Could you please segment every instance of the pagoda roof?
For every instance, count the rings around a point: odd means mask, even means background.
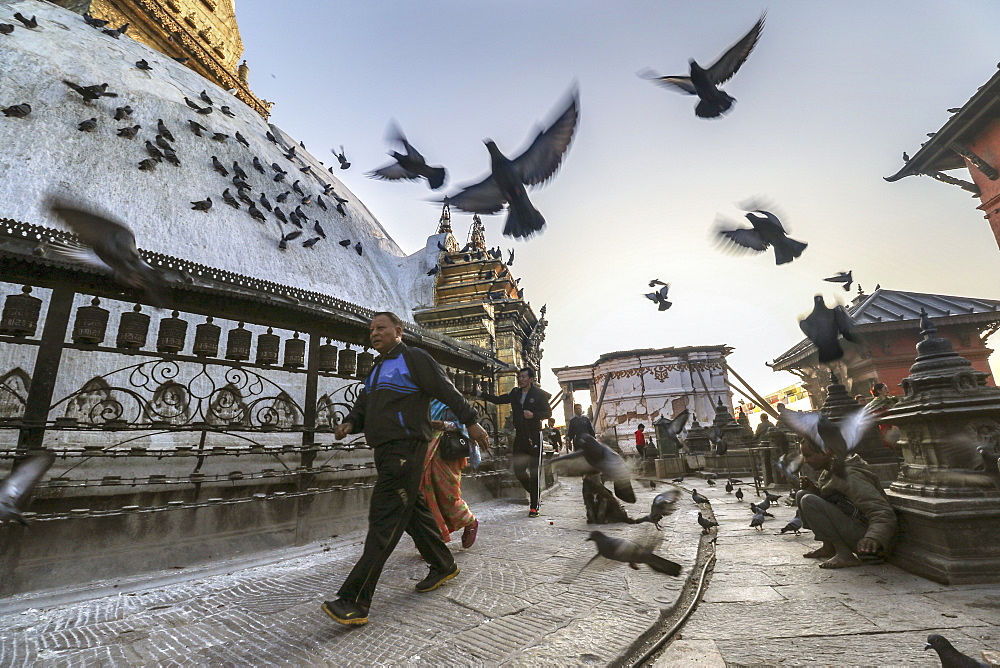
[[[954,142],[969,143],[992,121],[1000,119],[1000,71],[998,71],[960,108],[951,117],[911,158],[901,169],[891,176],[883,177],[887,181],[894,182],[907,176],[939,172],[966,167],[965,159],[951,148]]]
[[[922,309],[940,325],[967,324],[981,328],[1000,322],[1000,301],[994,300],[882,289],[878,288],[870,295],[859,297],[847,310],[859,332],[913,328],[920,318]],[[815,351],[815,346],[807,337],[774,359],[770,366],[776,370],[785,370],[793,367]]]

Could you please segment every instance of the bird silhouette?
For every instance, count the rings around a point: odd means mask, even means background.
[[[842,272],[842,271],[833,276],[823,279],[824,281],[831,282],[838,282],[844,284],[843,288],[845,291],[849,291],[853,282],[852,271]]]
[[[723,229],[719,224],[717,231],[722,239],[730,244],[730,247],[740,252],[763,252],[773,245],[776,265],[785,264],[800,256],[808,244],[787,237],[785,230],[777,216],[771,212],[758,209],[746,212],[746,218],[750,221],[752,228]]]
[[[228,177],[229,172],[226,168],[217,157],[218,156],[211,156],[211,161],[214,169],[220,174],[225,177]]]
[[[675,511],[677,501],[680,497],[681,493],[677,488],[671,488],[658,494],[652,501],[649,514],[634,520],[629,519],[630,523],[637,524],[645,522],[653,523],[657,529],[661,529],[660,524],[661,520]]]
[[[662,439],[669,443],[679,451],[684,447],[679,437],[687,424],[690,414],[689,409],[684,409],[670,420],[664,417],[658,420],[658,433],[662,434]]]
[[[312,248],[317,243],[321,240],[321,237],[313,237],[304,241],[302,245],[307,248]]]
[[[230,136],[228,134],[216,132],[212,135],[211,139],[220,142],[226,142]]]
[[[650,70],[639,74],[659,85],[693,95],[698,95],[699,101],[694,112],[701,118],[717,118],[729,111],[736,99],[717,88],[734,76],[752,52],[758,41],[764,25],[765,17],[763,13],[751,30],[726,51],[717,61],[707,68],[703,68],[693,59],[689,60],[689,75],[660,76]]]
[[[736,499],[740,502],[742,502],[744,497],[744,494],[742,490],[743,489],[737,488],[735,493],[734,495]]]
[[[139,170],[144,171],[154,171],[157,164],[157,161],[151,158],[147,158],[139,162],[138,165]]]
[[[136,67],[141,70],[147,71],[151,71],[152,69],[148,62],[144,59],[141,59],[135,63]]]
[[[579,116],[579,96],[574,87],[565,106],[548,128],[540,131],[527,149],[514,159],[510,159],[503,154],[492,139],[484,140],[491,159],[491,174],[481,181],[465,187],[458,193],[445,199],[451,206],[471,213],[488,214],[498,213],[507,203],[508,211],[503,235],[518,238],[529,238],[543,229],[546,223],[544,217],[533,205],[528,197],[525,186],[533,187],[543,185],[552,178],[558,169],[573,138]]]
[[[252,164],[255,170],[262,174],[266,173],[264,166],[255,155],[252,160]]]
[[[202,137],[204,132],[208,129],[197,122],[193,120],[188,120],[189,127],[195,135],[201,137]]]
[[[363,255],[363,250],[361,242],[360,241],[355,244],[354,249],[360,257]]]
[[[28,504],[31,494],[35,487],[54,462],[55,457],[49,450],[32,455],[23,461],[13,469],[11,473],[0,482],[0,523],[14,521],[23,525],[27,524],[23,517],[23,513]]]
[[[713,527],[718,527],[719,523],[704,517],[699,510],[698,517],[698,523],[702,528],[704,534],[708,534]]]
[[[389,152],[390,156],[394,158],[394,162],[372,171],[366,175],[372,178],[393,181],[398,180],[418,180],[422,178],[426,179],[430,188],[434,190],[439,189],[444,184],[446,177],[446,170],[439,166],[429,166],[424,158],[408,141],[402,131],[396,123],[391,121],[388,136],[390,142],[401,144],[405,151],[405,155],[394,150]]]
[[[239,201],[234,198],[231,193],[227,187],[223,193],[223,198],[225,203],[237,209],[241,208]]]
[[[661,288],[652,293],[646,293],[645,297],[656,303],[658,307],[658,311],[663,311],[669,309],[673,303],[667,300],[667,296],[669,288],[669,284],[664,284]]]
[[[117,40],[122,36],[125,35],[131,24],[127,23],[120,26],[116,29],[112,29],[106,28],[102,30],[103,33]]]
[[[266,218],[264,214],[252,203],[248,205],[248,213],[255,219],[261,222],[265,222]]]
[[[206,90],[203,90],[199,95],[200,99],[210,105],[214,105],[213,101],[208,94]]]
[[[428,276],[433,276],[439,273],[440,267],[439,265],[436,265],[426,272],[427,277]]]
[[[195,201],[189,202],[192,204],[191,209],[198,211],[207,212],[212,206],[212,201],[210,197],[209,197],[204,200],[200,201]]]
[[[850,342],[858,342],[859,340],[853,321],[843,306],[839,305],[832,309],[826,307],[823,295],[815,295],[813,311],[799,322],[800,329],[816,347],[819,362],[827,364],[843,357],[844,351],[839,341],[840,335]]]
[[[597,554],[584,565],[584,569],[599,556],[612,560],[627,563],[634,569],[638,569],[638,564],[645,564],[654,570],[672,576],[679,575],[682,569],[681,565],[654,554],[649,548],[627,540],[610,537],[600,531],[591,531],[587,540],[596,542]]]
[[[227,116],[231,117],[235,117],[236,115],[232,111],[230,107],[226,105],[224,105],[219,108],[221,112]]]
[[[94,17],[88,13],[84,13],[83,16],[85,23],[96,29],[100,29],[108,25],[108,21],[98,19]]]
[[[705,504],[709,504],[710,502],[708,499],[699,493],[698,493],[696,489],[692,488],[692,498],[695,503],[700,505]]]
[[[338,244],[345,248],[346,248],[350,247],[351,243],[351,239],[346,239],[339,241]]]
[[[15,26],[12,24],[0,23],[0,34],[8,35],[14,32]]]
[[[165,303],[165,283],[157,271],[143,260],[136,246],[134,234],[126,225],[56,196],[50,196],[46,202],[46,207],[51,214],[69,227],[79,238],[83,245],[50,243],[48,247],[56,254],[64,259],[111,274],[116,281],[128,287],[142,290],[150,303],[158,306]]]
[[[234,132],[234,138],[241,144],[249,148],[249,143],[247,139],[238,131]]]
[[[344,170],[348,169],[352,164],[347,160],[343,145],[341,145],[339,153],[331,149],[331,152],[333,152],[337,158],[340,166],[340,169]]]

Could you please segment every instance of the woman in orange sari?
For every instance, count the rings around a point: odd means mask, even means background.
[[[465,433],[465,429],[446,406],[436,400],[432,400],[430,408],[431,414],[431,424],[435,434],[427,449],[420,489],[432,514],[434,515],[445,542],[450,542],[452,532],[463,529],[462,540],[463,548],[470,548],[476,540],[479,523],[461,496],[461,473],[468,461],[468,457],[450,461],[441,458],[438,447],[443,433],[447,431],[460,431]]]

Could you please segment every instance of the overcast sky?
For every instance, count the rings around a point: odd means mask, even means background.
[[[501,237],[504,215],[486,216],[487,244],[517,249],[513,270],[535,311],[549,305],[542,385],[557,391],[551,367],[592,363],[602,353],[639,348],[723,344],[736,348],[729,363],[763,394],[795,382],[794,376],[764,366],[802,338],[797,322],[820,292],[831,305],[849,295],[822,278],[849,268],[868,293],[878,284],[890,289],[1000,299],[1000,252],[975,199],[962,190],[922,177],[884,182],[921,143],[994,74],[1000,55],[993,32],[1000,21],[1000,2],[943,3],[922,1],[807,3],[792,0],[767,3],[549,0],[371,2],[238,0],[237,13],[255,93],[275,103],[271,119],[328,164],[337,162],[327,149],[343,144],[353,167],[337,173],[407,252],[416,252],[436,229],[441,205],[427,202],[484,176],[490,162],[482,140],[490,136],[507,155],[516,155],[574,82],[579,83],[582,118],[559,175],[530,195],[549,223],[543,234],[523,243]],[[758,47],[725,89],[738,100],[728,115],[712,122],[694,117],[695,98],[662,89],[635,75],[646,67],[667,74],[687,74],[689,57],[706,66],[749,30],[764,9],[768,18]],[[810,244],[801,259],[776,267],[772,255],[734,257],[721,253],[708,237],[717,214],[740,215],[734,204],[753,196],[768,197],[783,214],[790,236]],[[449,168],[449,182],[438,195],[419,183],[370,181],[363,173],[386,163],[384,131],[393,117],[429,162]],[[651,277],[670,282],[673,308],[662,314],[642,295]],[[472,216],[454,211],[454,233],[464,243]]]

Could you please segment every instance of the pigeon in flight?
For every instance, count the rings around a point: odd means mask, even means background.
[[[676,416],[663,425],[661,432],[663,434],[663,438],[672,443],[679,452],[684,447],[679,438],[687,424],[690,414],[688,409],[684,409]]]
[[[800,453],[791,454],[787,453],[780,456],[776,462],[776,466],[782,475],[794,485],[797,486],[799,478],[798,473],[805,460]]]
[[[667,283],[663,282],[658,279],[653,279],[649,281],[648,287],[653,288],[657,285],[664,286],[668,285]]]
[[[143,290],[151,303],[158,305],[164,303],[165,283],[156,270],[142,259],[136,246],[134,234],[123,224],[54,197],[47,202],[48,210],[71,229],[80,239],[83,246],[53,242],[47,247],[62,258],[112,274],[116,281],[129,287]]]
[[[0,523],[14,521],[26,526],[22,515],[32,492],[35,487],[54,462],[55,456],[48,450],[28,458],[19,465],[5,478],[0,483]]]
[[[698,522],[703,530],[703,534],[708,534],[713,527],[718,527],[719,523],[704,517],[699,510],[698,517]]]
[[[394,181],[399,180],[418,180],[422,178],[426,179],[430,188],[436,190],[442,187],[446,178],[446,170],[439,166],[429,166],[424,158],[408,141],[402,131],[396,123],[391,121],[388,137],[390,142],[401,144],[405,151],[405,155],[393,150],[388,153],[396,161],[370,172],[366,176],[377,179]]]
[[[669,284],[664,284],[661,288],[652,293],[646,293],[645,297],[649,299],[658,305],[658,311],[663,311],[669,309],[673,303],[667,300],[667,296],[669,288]]]
[[[629,519],[630,523],[637,524],[645,522],[653,523],[657,529],[661,529],[659,522],[672,513],[675,509],[677,500],[679,499],[681,494],[679,490],[675,488],[671,488],[655,496],[652,502],[649,514],[634,520]]]
[[[758,41],[764,25],[765,17],[763,13],[751,30],[724,53],[717,61],[707,68],[703,68],[693,59],[689,60],[690,66],[690,75],[660,76],[650,71],[639,74],[644,78],[651,80],[661,86],[678,90],[691,95],[698,95],[699,101],[694,112],[701,118],[717,118],[723,115],[732,107],[735,99],[717,87],[734,76],[752,52]]]
[[[573,89],[563,110],[549,127],[540,131],[527,149],[513,160],[505,156],[491,139],[484,140],[491,157],[491,174],[478,183],[463,188],[459,193],[444,200],[454,207],[471,213],[494,214],[502,210],[504,203],[508,203],[508,212],[503,234],[516,238],[529,238],[543,229],[546,223],[544,217],[532,204],[528,197],[525,186],[533,187],[543,185],[555,175],[573,138],[579,115],[579,92]]]
[[[947,639],[940,635],[934,634],[928,636],[924,650],[933,649],[937,652],[943,668],[989,668],[990,664],[979,661],[958,651]]]
[[[682,569],[681,565],[663,558],[656,555],[648,548],[627,540],[611,537],[599,531],[592,531],[586,540],[594,541],[597,547],[597,554],[584,565],[584,569],[600,555],[611,560],[628,563],[631,568],[638,570],[638,564],[648,564],[653,570],[672,576],[679,575]]]
[[[725,229],[720,225],[716,232],[738,252],[763,252],[773,245],[777,265],[786,264],[800,256],[808,244],[790,238],[776,215],[768,211],[758,209],[748,211],[745,215],[752,225],[752,229],[743,228]]]
[[[841,335],[848,341],[855,342],[859,340],[852,319],[843,306],[839,305],[832,309],[827,308],[822,295],[815,295],[814,300],[814,307],[811,313],[799,322],[800,328],[810,341],[816,346],[819,362],[826,364],[842,358],[845,353],[838,340]]]
[[[589,434],[582,434],[575,439],[573,452],[552,459],[551,463],[570,460],[582,457],[592,469],[599,472],[612,481],[615,495],[620,499],[629,503],[635,503],[636,499],[631,483],[630,471],[628,466],[619,454]]]
[[[339,153],[331,149],[331,152],[333,152],[337,158],[340,165],[340,169],[344,170],[348,169],[352,164],[347,160],[343,145],[341,145]]]
[[[825,282],[844,283],[844,291],[849,291],[853,282],[852,271],[845,272],[839,272],[834,276],[823,279]]]
[[[875,414],[863,406],[858,410],[843,417],[836,424],[820,411],[802,412],[786,409],[782,412],[778,421],[822,451],[833,454],[835,464],[844,460],[861,442],[867,432],[876,421]]]

